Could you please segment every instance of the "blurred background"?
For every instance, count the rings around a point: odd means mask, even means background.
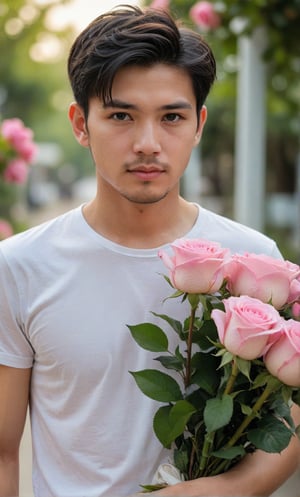
[[[217,60],[217,80],[207,101],[208,119],[200,146],[194,152],[181,185],[183,195],[213,210],[256,228],[275,238],[285,258],[300,264],[300,46],[299,42],[300,22],[300,0],[215,0],[199,2],[192,0],[116,1],[56,0],[0,0],[0,124],[18,117],[31,132],[37,148],[34,158],[26,163],[26,174],[4,175],[12,154],[0,131],[0,239],[39,223],[90,199],[95,191],[94,168],[87,150],[79,146],[73,137],[67,116],[68,107],[73,98],[67,78],[66,63],[68,52],[76,34],[93,18],[120,3],[146,5],[168,9],[188,26],[200,32],[211,45]],[[23,459],[21,497],[30,497],[30,441],[27,427],[22,448]],[[299,478],[277,496],[299,497]]]

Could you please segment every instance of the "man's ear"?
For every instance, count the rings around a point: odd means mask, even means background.
[[[203,105],[200,111],[199,116],[199,121],[197,131],[195,137],[195,145],[196,147],[199,143],[200,142],[203,130],[207,117],[207,110],[206,106]]]
[[[79,144],[85,147],[89,147],[89,139],[84,112],[81,106],[80,107],[78,103],[74,102],[70,104],[68,115],[73,131],[75,137]]]

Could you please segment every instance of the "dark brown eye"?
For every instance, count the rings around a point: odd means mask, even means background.
[[[111,115],[112,119],[116,120],[121,121],[129,120],[130,118],[130,117],[127,113],[123,112],[117,112]]]
[[[180,120],[181,116],[179,114],[175,113],[170,113],[168,114],[164,117],[164,121],[165,120],[169,122],[178,122],[176,121]]]

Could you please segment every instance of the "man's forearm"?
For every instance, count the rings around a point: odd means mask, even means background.
[[[237,497],[269,496],[287,480],[300,466],[300,440],[294,435],[289,445],[281,454],[271,454],[260,451],[248,455],[238,464],[226,473],[213,477],[207,477],[180,483],[168,487],[152,494],[161,497],[206,497],[220,495],[223,497]],[[300,423],[300,410],[296,405],[293,409],[293,414],[296,426]]]
[[[153,494],[162,497],[206,497],[219,495],[223,497],[253,497],[257,496],[264,497],[270,496],[275,490],[281,486],[284,482],[296,469],[288,473],[282,469],[281,460],[258,452],[255,454],[245,457],[243,461],[234,468],[226,473],[212,477],[206,477],[195,480],[182,482],[168,487]],[[258,455],[263,457],[257,458]]]
[[[19,493],[19,465],[18,456],[0,456],[0,497],[18,497]]]

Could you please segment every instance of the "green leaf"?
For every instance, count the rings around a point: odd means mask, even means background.
[[[170,422],[174,428],[178,433],[175,438],[184,431],[186,425],[191,416],[196,410],[194,406],[189,402],[185,400],[181,400],[177,402],[172,408],[169,415],[170,419]]]
[[[193,333],[193,343],[197,343],[201,350],[207,350],[212,348],[212,342],[217,339],[217,329],[215,323],[211,318],[207,320],[199,320],[199,324],[197,319],[195,322],[196,329]]]
[[[204,420],[208,433],[213,432],[227,425],[232,417],[233,411],[233,400],[231,396],[226,394],[219,398],[215,398],[207,400],[206,406],[204,410]]]
[[[252,387],[254,389],[264,386],[265,386],[268,381],[269,375],[269,373],[267,372],[263,372],[259,374],[258,374],[254,380]]]
[[[165,484],[157,484],[153,485],[140,485],[144,490],[140,493],[146,493],[156,491],[161,489],[166,488],[167,485]]]
[[[236,361],[239,371],[251,382],[250,374],[251,366],[251,361],[243,359],[239,357],[236,357]]]
[[[182,354],[179,348],[179,346],[177,346],[175,350],[175,354],[177,358],[183,362],[186,360],[184,356]]]
[[[168,341],[167,337],[161,328],[156,325],[152,323],[143,323],[133,326],[127,325],[134,339],[138,344],[138,345],[147,350],[154,352],[164,352],[168,351]]]
[[[272,416],[267,419],[263,419],[258,423],[257,428],[249,431],[248,436],[249,441],[257,448],[266,452],[271,453],[279,453],[285,449],[288,445],[292,436],[292,433],[290,429],[286,427],[284,423]]]
[[[290,405],[284,401],[282,397],[278,397],[280,398],[275,399],[271,406],[274,412],[275,417],[284,419],[287,423],[289,427],[294,431],[295,427],[294,421],[291,415],[291,412]]]
[[[171,444],[173,440],[171,434],[171,430],[172,428],[170,424],[169,414],[172,407],[171,404],[167,406],[163,406],[159,408],[154,417],[153,422],[153,428],[156,435],[161,444],[166,448],[170,448]]]
[[[155,360],[159,361],[166,369],[169,369],[177,371],[182,371],[184,367],[184,360],[181,360],[177,357],[172,355],[170,356],[160,356],[154,359]]]
[[[192,383],[196,384],[207,392],[211,395],[214,395],[217,387],[219,383],[219,371],[217,371],[219,364],[220,360],[213,355],[199,352],[199,353],[194,354],[191,361],[192,367],[196,372],[192,375]]]
[[[164,314],[160,314],[153,312],[152,313],[153,315],[162,319],[166,321],[180,337],[183,331],[183,327],[181,322],[177,320],[172,318],[169,316]]]
[[[190,305],[193,310],[196,310],[199,304],[200,300],[200,295],[198,294],[188,294],[188,300]]]
[[[215,451],[212,452],[212,455],[217,457],[220,458],[231,460],[231,459],[235,459],[236,457],[240,457],[244,456],[246,452],[243,446],[233,446],[235,447],[231,447],[222,449]]]
[[[163,276],[163,277],[174,290],[174,287],[171,282],[170,278],[166,275],[161,273],[158,273]]]
[[[289,403],[292,397],[292,387],[285,385],[283,385],[281,390],[282,396],[284,400],[285,403]],[[299,391],[300,393],[300,388]],[[300,396],[299,399],[300,401]]]
[[[194,406],[185,400],[181,400],[172,406],[163,406],[155,414],[153,422],[154,432],[164,447],[170,448],[171,443],[180,435],[185,431],[186,425],[195,410]]]
[[[219,366],[220,368],[231,362],[233,359],[233,354],[231,352],[227,351],[222,355],[222,358],[220,366]]]
[[[249,416],[252,414],[252,408],[249,406],[245,404],[241,404],[241,410],[244,415]]]
[[[174,462],[175,465],[181,473],[186,473],[189,466],[189,457],[188,450],[186,446],[182,444],[180,448],[178,449],[174,448],[173,454]]]
[[[155,370],[151,369],[147,369],[142,371],[130,372],[133,376],[138,386],[144,394],[152,399],[162,402],[170,402],[180,400],[182,399],[182,394],[179,386],[177,382],[170,376],[160,371]]]
[[[209,318],[202,320],[202,325],[203,329],[209,336],[211,340],[219,340],[218,331],[217,332],[217,327],[214,320],[210,317]]]
[[[293,402],[299,406],[300,406],[300,388],[298,389],[294,392],[293,391],[292,398]]]
[[[164,299],[164,302],[169,299],[177,298],[181,296],[183,296],[183,300],[185,298],[186,294],[186,293],[180,290],[176,290],[173,294],[169,296]],[[167,276],[165,279],[168,281],[168,280]]]

